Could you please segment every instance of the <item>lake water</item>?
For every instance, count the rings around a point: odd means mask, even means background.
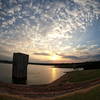
[[[60,77],[66,73],[63,72],[69,72],[74,70],[70,68],[54,68],[54,66],[48,66],[34,65],[28,65],[27,76],[27,84],[31,85],[34,84],[46,84],[51,83],[56,80]],[[1,82],[12,83],[12,64],[0,64],[0,80]]]

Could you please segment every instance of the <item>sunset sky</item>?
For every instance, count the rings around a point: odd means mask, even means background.
[[[14,52],[20,52],[25,53],[30,55],[30,61],[37,62],[74,62],[87,61],[100,60],[100,0],[0,0],[0,59],[12,59],[13,53]]]

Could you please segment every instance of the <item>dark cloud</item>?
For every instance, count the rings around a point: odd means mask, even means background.
[[[81,56],[77,57],[79,56],[62,56],[62,58],[66,58],[69,59],[67,58],[74,60],[84,60],[82,61],[87,60],[100,60],[100,54],[97,54],[93,55]]]
[[[100,54],[97,54],[89,57],[92,58],[96,60],[100,60]]]
[[[38,55],[49,56],[49,54],[47,53],[33,53],[34,55]]]
[[[62,56],[62,58],[69,58],[73,60],[79,60],[80,58],[76,56]]]

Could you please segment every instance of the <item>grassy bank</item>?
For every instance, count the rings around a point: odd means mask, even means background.
[[[58,98],[52,99],[55,100],[100,100],[100,86],[98,86],[94,88],[90,91],[87,91],[87,89],[84,91],[82,91],[78,93],[74,93],[70,95],[66,95]]]
[[[67,82],[65,81],[74,83],[78,82],[81,82],[93,80],[100,78],[100,69],[97,69],[93,70],[88,70],[76,71],[67,73],[68,80],[66,77],[63,81],[63,82]],[[89,91],[87,91],[87,89],[83,92],[73,93],[72,95],[68,95],[53,99],[56,100],[100,100],[100,85],[96,87]]]
[[[100,78],[100,69],[96,69],[94,70],[88,70],[76,71],[68,73],[69,78],[67,78],[69,79],[65,81],[74,82],[80,82],[92,80],[99,78]]]

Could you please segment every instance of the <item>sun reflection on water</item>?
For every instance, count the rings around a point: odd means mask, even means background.
[[[57,76],[57,69],[56,68],[52,68],[52,80],[55,80]]]

